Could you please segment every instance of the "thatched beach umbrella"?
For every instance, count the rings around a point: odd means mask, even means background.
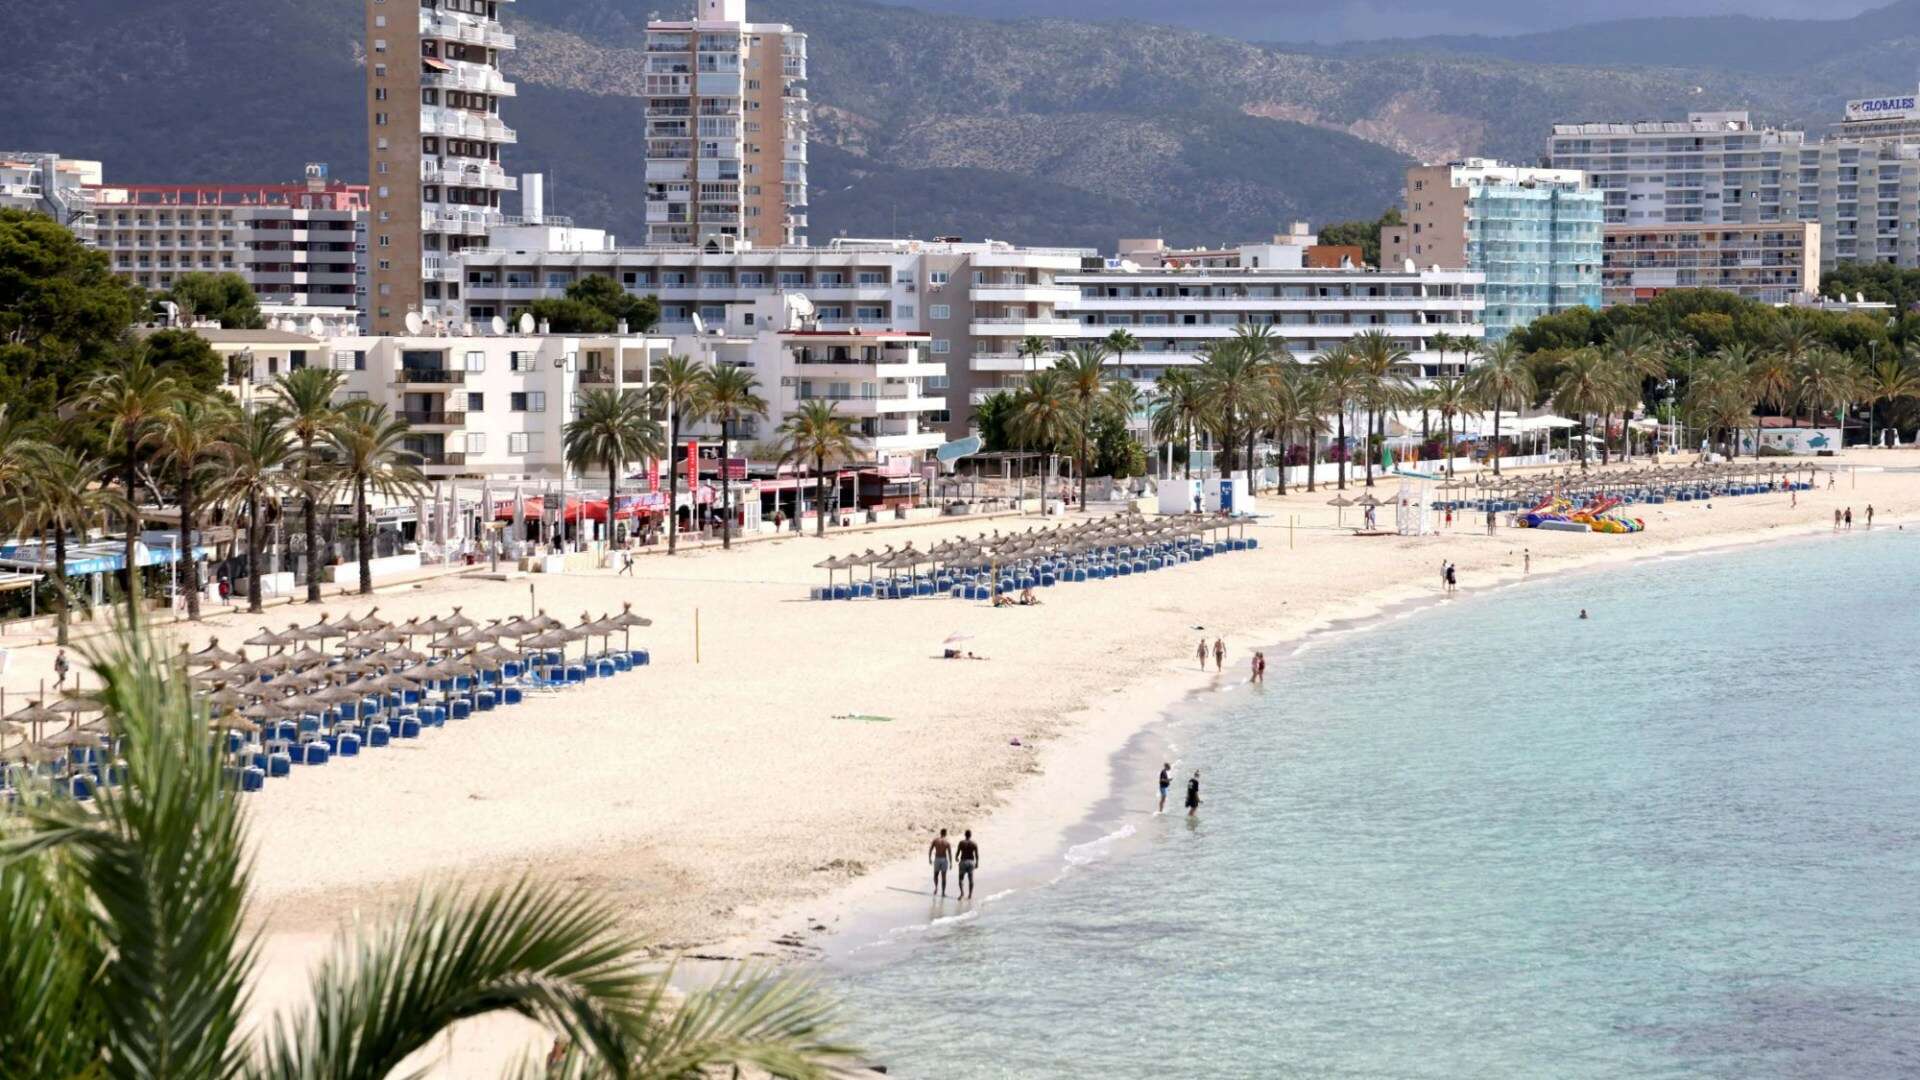
[[[285,632],[275,631],[267,627],[262,627],[258,633],[243,643],[249,646],[277,648],[283,647],[293,642]]]
[[[191,666],[201,666],[211,664],[238,664],[246,661],[245,655],[221,648],[217,637],[210,640],[210,644],[204,649],[189,655],[187,659]]]

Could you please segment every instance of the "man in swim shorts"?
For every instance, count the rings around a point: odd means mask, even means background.
[[[1170,774],[1170,763],[1163,763],[1163,767],[1159,774],[1158,782],[1159,786],[1159,811],[1164,812],[1171,781]]]
[[[957,886],[961,899],[971,899],[973,895],[974,873],[979,858],[977,845],[971,838],[971,831],[967,829],[956,849],[958,869]]]
[[[943,828],[932,842],[929,851],[929,858],[933,868],[933,882],[940,895],[946,896],[947,876],[951,845],[947,837],[947,830]]]

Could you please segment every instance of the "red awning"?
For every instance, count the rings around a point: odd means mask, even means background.
[[[445,62],[437,58],[428,56],[422,56],[422,64],[427,70],[439,72],[446,72],[451,70],[449,65]]]

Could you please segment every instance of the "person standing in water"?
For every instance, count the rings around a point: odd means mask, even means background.
[[[971,830],[966,830],[956,849],[957,863],[957,885],[959,897],[964,900],[973,898],[974,872],[978,862],[978,847],[971,837]]]
[[[1196,654],[1198,658],[1201,670],[1204,671],[1207,660],[1208,649],[1206,640],[1203,635],[1197,646]]]
[[[947,877],[951,845],[947,837],[947,829],[941,828],[937,837],[931,843],[929,851],[929,859],[933,867],[933,884],[943,898],[947,893]]]
[[[1159,805],[1158,812],[1164,813],[1167,797],[1171,783],[1170,772],[1170,763],[1164,763],[1160,771],[1158,780],[1159,794]]]
[[[1185,803],[1189,817],[1194,817],[1200,804],[1200,774],[1197,769],[1188,782]]]

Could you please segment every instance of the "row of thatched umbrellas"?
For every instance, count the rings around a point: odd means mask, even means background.
[[[1563,472],[1509,477],[1477,477],[1471,481],[1461,479],[1442,486],[1440,491],[1459,493],[1464,499],[1503,502],[1537,502],[1556,497],[1572,498],[1615,497],[1629,502],[1656,493],[1669,496],[1679,491],[1703,486],[1720,489],[1747,484],[1771,486],[1779,480],[1790,480],[1804,473],[1810,481],[1818,467],[1806,464],[1762,463],[1724,463],[1632,468],[1585,474],[1570,469]]]
[[[913,576],[920,566],[965,570],[1101,552],[1113,547],[1138,548],[1187,539],[1245,524],[1226,515],[1184,516],[1148,520],[1133,509],[1110,516],[1076,524],[1032,528],[1018,533],[983,532],[973,539],[955,538],[921,551],[910,542],[898,551],[892,548],[824,559],[813,566],[829,571],[829,589],[837,572],[845,570],[852,585],[856,569],[869,569],[869,582],[877,580],[877,570],[888,569],[890,578],[903,569]]]
[[[621,634],[629,647],[632,628],[650,626],[652,621],[631,611],[630,603],[618,614],[592,620],[585,612],[574,626],[540,612],[528,617],[478,622],[455,608],[450,616],[395,623],[379,618],[376,609],[363,618],[290,625],[278,631],[266,627],[243,644],[272,650],[256,659],[222,647],[217,639],[198,652],[181,651],[180,667],[206,705],[217,727],[251,733],[268,721],[319,712],[353,702],[357,716],[360,703],[370,696],[410,690],[449,679],[472,676],[524,659],[529,652],[563,652],[572,642]],[[31,734],[32,740],[0,752],[0,760],[57,761],[72,746],[98,746],[107,729],[102,716],[40,739],[41,727],[104,711],[97,698],[76,694],[46,705],[36,702],[0,720],[0,734]],[[339,656],[323,651],[326,642],[337,639]],[[412,646],[420,637],[428,638],[424,654]],[[510,639],[518,643],[512,649],[501,643]]]

